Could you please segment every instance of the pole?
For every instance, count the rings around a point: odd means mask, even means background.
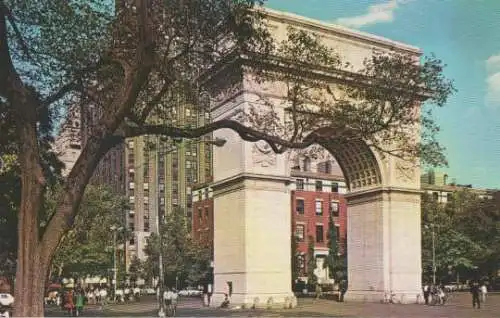
[[[159,309],[158,316],[163,317],[165,316],[163,296],[164,290],[164,281],[163,264],[162,241],[162,237],[160,229],[160,225],[162,224],[161,220],[160,197],[160,193],[159,178],[157,178],[156,187],[156,198],[157,212],[156,225],[158,234],[159,242],[159,254],[158,258],[159,266]],[[156,165],[158,171],[160,168],[160,162],[158,156],[158,150],[156,153]],[[159,152],[161,146],[158,138],[158,148]],[[159,175],[159,173],[156,174]]]
[[[437,284],[436,283],[436,268],[435,249],[435,237],[434,224],[431,224],[432,236],[432,257],[433,275],[433,285]]]
[[[113,296],[116,300],[117,281],[117,236],[117,229],[114,229],[113,234],[114,253],[113,254],[113,292],[114,290]]]

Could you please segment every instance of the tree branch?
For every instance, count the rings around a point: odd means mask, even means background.
[[[310,133],[302,142],[294,142],[280,137],[269,135],[264,132],[245,126],[237,121],[224,119],[225,120],[216,121],[201,127],[192,129],[186,128],[181,128],[162,125],[148,125],[136,127],[125,127],[123,136],[114,136],[112,143],[117,143],[121,142],[126,138],[134,137],[148,134],[153,135],[164,135],[174,137],[179,137],[191,139],[197,138],[220,129],[230,129],[238,133],[243,140],[251,142],[255,142],[261,140],[266,141],[273,149],[277,153],[283,153],[288,148],[305,148],[315,143],[325,141],[323,136],[314,132]]]

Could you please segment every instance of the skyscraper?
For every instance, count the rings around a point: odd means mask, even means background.
[[[174,139],[162,136],[141,136],[128,139],[125,146],[126,194],[130,203],[130,209],[127,216],[127,228],[134,233],[128,244],[129,261],[134,256],[144,259],[144,249],[147,238],[152,232],[157,232],[158,211],[162,215],[171,213],[175,210],[184,212],[189,220],[191,216],[191,185],[210,181],[212,174],[212,165],[211,146],[205,142],[209,136],[196,140]],[[170,124],[177,127],[189,126],[193,127],[203,125],[209,121],[208,113],[196,111],[190,104],[179,104],[176,109],[172,109],[171,119],[165,119],[163,123]]]

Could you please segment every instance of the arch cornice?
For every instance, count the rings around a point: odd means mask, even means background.
[[[358,72],[331,67],[322,66],[311,63],[300,62],[284,59],[274,55],[264,55],[253,52],[242,53],[238,50],[233,50],[227,54],[215,64],[200,75],[197,80],[200,86],[212,92],[225,87],[222,83],[227,82],[227,77],[239,78],[243,85],[245,74],[251,74],[255,69],[278,73],[290,73],[305,78],[324,81],[325,83],[340,84],[351,86],[371,86],[375,85],[373,79],[365,75]],[[417,95],[423,100],[429,97],[431,93],[423,89]],[[394,85],[390,87],[379,87],[382,89],[389,89],[393,91],[405,90]],[[242,87],[243,92],[246,87]]]

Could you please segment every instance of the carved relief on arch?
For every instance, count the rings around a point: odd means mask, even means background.
[[[267,167],[272,167],[276,166],[277,162],[277,156],[267,142],[261,140],[256,142],[252,146],[252,161],[254,166]]]

